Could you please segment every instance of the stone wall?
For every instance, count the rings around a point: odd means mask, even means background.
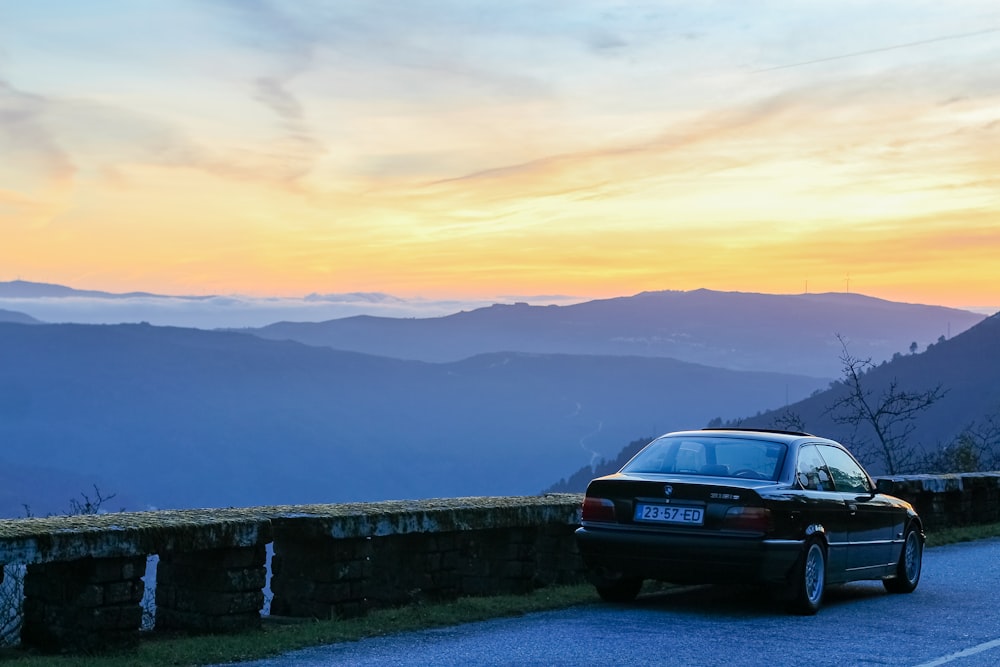
[[[934,475],[887,476],[879,479],[892,481],[892,494],[911,503],[922,519],[926,528],[932,529],[947,527],[1000,522],[1000,473],[996,472]]]
[[[417,601],[528,591],[551,584],[581,581],[582,567],[572,534],[579,520],[580,495],[556,494],[547,496],[443,499],[422,501],[153,512],[0,520],[0,564],[27,564],[22,644],[52,652],[88,652],[133,645],[139,636],[146,557],[157,554],[155,630],[209,633],[249,630],[260,626],[266,580],[265,546],[272,545],[272,614],[310,618],[346,617]]]
[[[274,548],[271,615],[325,618],[358,616],[371,609],[398,606],[426,600],[454,599],[460,596],[524,593],[549,585],[580,581],[582,570],[575,549],[573,534],[575,524],[563,524],[392,535],[360,538],[323,538],[304,540],[293,534],[275,538]]]
[[[26,565],[23,644],[51,651],[94,651],[133,644],[139,635],[146,556],[159,555],[156,577],[157,610],[154,629],[200,633],[246,630],[259,627],[265,581],[265,546],[273,546],[271,614],[308,618],[352,617],[376,608],[463,596],[529,592],[539,587],[583,581],[583,568],[573,539],[583,497],[577,494],[552,494],[543,496],[441,499],[421,501],[152,512],[0,520],[0,564]],[[914,504],[928,528],[1000,521],[1000,472],[957,475],[891,477],[895,493]]]

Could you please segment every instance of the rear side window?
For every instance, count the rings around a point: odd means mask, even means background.
[[[786,446],[782,443],[759,439],[727,438],[707,436],[701,437],[684,437],[674,436],[659,438],[648,445],[623,467],[621,472],[639,473],[683,474],[776,480],[786,451]]]
[[[800,448],[796,468],[796,479],[801,487],[808,490],[821,491],[834,491],[835,489],[832,477],[823,458],[815,445],[807,445]]]
[[[839,448],[823,445],[819,449],[831,473],[837,491],[845,493],[870,493],[872,489],[868,476],[849,454]]]

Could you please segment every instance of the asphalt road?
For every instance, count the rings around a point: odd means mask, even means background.
[[[433,665],[529,665],[536,666],[688,665],[733,667],[767,665],[851,666],[886,665],[916,667],[1000,665],[1000,602],[996,591],[1000,580],[1000,538],[926,550],[922,581],[914,594],[888,595],[877,581],[828,589],[824,607],[815,618],[786,615],[781,604],[764,599],[753,590],[716,587],[693,587],[670,593],[642,596],[631,605],[590,604],[562,610],[301,650],[273,659],[241,664],[254,667],[316,667],[334,665],[428,666]]]

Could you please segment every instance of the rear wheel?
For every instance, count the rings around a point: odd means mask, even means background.
[[[883,585],[888,592],[895,593],[910,593],[916,588],[920,578],[922,566],[922,560],[923,542],[915,526],[911,525],[906,532],[903,546],[897,566],[896,577],[883,580]]]
[[[592,577],[592,581],[599,595],[604,602],[622,603],[634,600],[642,587],[643,579],[621,575],[601,575]]]
[[[789,602],[789,610],[794,613],[805,615],[811,615],[816,614],[821,605],[825,589],[826,561],[826,552],[823,542],[817,538],[812,538],[806,544],[806,548],[796,568],[791,585],[791,598]]]

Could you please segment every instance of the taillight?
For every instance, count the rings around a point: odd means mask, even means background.
[[[608,499],[592,497],[585,497],[582,509],[582,521],[615,522],[616,520],[614,503]]]
[[[769,509],[760,507],[731,507],[726,512],[723,525],[725,529],[768,532],[772,529],[771,513]]]

